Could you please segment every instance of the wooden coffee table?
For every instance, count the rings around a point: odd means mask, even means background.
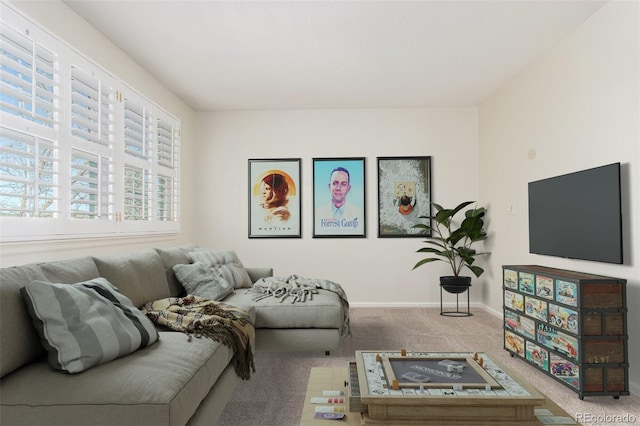
[[[304,426],[377,425],[395,426],[400,425],[442,425],[446,424],[475,426],[481,424],[504,425],[508,424],[529,425],[544,425],[536,416],[530,418],[525,413],[524,418],[495,420],[495,400],[489,411],[484,407],[492,405],[491,401],[482,400],[472,397],[465,397],[467,402],[472,404],[472,416],[466,415],[456,417],[450,414],[460,412],[460,405],[450,405],[453,400],[449,398],[443,399],[436,398],[429,401],[429,415],[425,418],[406,418],[407,413],[419,412],[428,400],[412,397],[409,405],[397,404],[397,400],[391,402],[391,411],[402,414],[401,419],[377,418],[372,418],[369,413],[350,412],[349,399],[350,386],[345,386],[351,379],[348,367],[323,367],[311,369],[304,407],[300,424]],[[345,405],[346,417],[341,420],[314,419],[316,404],[310,404],[311,397],[321,397],[324,390],[344,390],[346,400]],[[546,410],[556,417],[572,418],[564,410],[513,372],[504,370],[506,374],[525,385],[528,393],[533,393],[532,398],[538,400],[539,405],[532,406],[532,410]],[[498,410],[504,415],[505,410],[510,411],[516,416],[523,416],[522,411],[512,407]],[[379,406],[374,408],[374,412],[386,408]],[[416,399],[419,404],[415,405]],[[486,415],[488,411],[492,414]]]

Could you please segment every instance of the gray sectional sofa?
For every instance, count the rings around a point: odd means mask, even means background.
[[[104,277],[138,308],[148,302],[167,297],[184,295],[185,291],[173,273],[173,265],[190,263],[189,253],[195,246],[143,250],[112,256],[86,257],[0,269],[0,424],[5,425],[186,425],[214,425],[237,385],[242,382],[232,364],[233,353],[229,347],[207,338],[191,338],[183,333],[160,328],[158,341],[130,354],[74,374],[62,373],[51,368],[46,358],[46,353],[19,289],[32,281],[71,284]],[[245,288],[237,288],[222,301],[243,308],[248,312],[256,327],[255,340],[252,344],[258,351],[330,351],[339,348],[349,307],[336,293],[320,289],[313,299],[300,303],[288,303],[272,297],[255,301],[255,295]],[[270,268],[246,268],[252,281],[273,275]]]

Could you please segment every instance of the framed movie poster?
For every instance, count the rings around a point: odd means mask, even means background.
[[[301,238],[301,159],[249,159],[249,238],[269,237],[274,238],[278,237]]]
[[[431,216],[431,157],[378,157],[378,237],[423,237],[428,236],[423,229],[413,228],[415,224],[426,223],[426,219],[420,219],[419,216]]]
[[[365,158],[313,158],[313,198],[314,216],[313,237],[366,237],[365,196]]]

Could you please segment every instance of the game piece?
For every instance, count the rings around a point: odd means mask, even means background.
[[[485,390],[487,391],[491,391],[491,385],[489,384],[485,384]]]
[[[339,420],[343,419],[345,417],[345,413],[330,413],[316,412],[314,416],[315,419]]]
[[[381,361],[381,357],[380,354],[376,354],[375,360],[377,361],[375,362],[379,362]]]
[[[473,354],[473,359],[477,361],[478,359],[478,354],[479,353],[475,352]]]
[[[462,373],[464,369],[464,366],[463,365],[459,365],[458,367],[457,365],[457,371],[458,373]]]
[[[447,365],[447,371],[449,372],[453,372],[454,370],[454,366],[452,365]]]
[[[310,401],[313,404],[344,404],[345,402],[345,398],[341,397],[312,397]]]
[[[403,356],[403,357],[407,355],[407,353],[406,349],[401,349],[401,356]]]
[[[316,406],[315,408],[315,412],[318,413],[344,413],[345,411],[345,407],[343,406]]]
[[[481,356],[478,360],[478,364],[481,366],[482,366],[484,362],[482,357]]]
[[[392,389],[394,390],[398,390],[400,389],[400,385],[398,380],[393,380],[392,385]]]

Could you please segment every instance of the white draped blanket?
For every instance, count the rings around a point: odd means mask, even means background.
[[[255,282],[253,286],[247,293],[255,293],[254,302],[265,298],[274,297],[278,299],[282,302],[287,299],[291,304],[298,303],[303,303],[308,300],[312,300],[314,294],[318,294],[318,290],[321,289],[336,293],[341,298],[343,309],[343,326],[341,332],[342,336],[350,334],[349,315],[349,305],[347,296],[340,284],[328,280],[305,278],[295,275],[291,275],[287,277],[273,277],[261,278]]]

